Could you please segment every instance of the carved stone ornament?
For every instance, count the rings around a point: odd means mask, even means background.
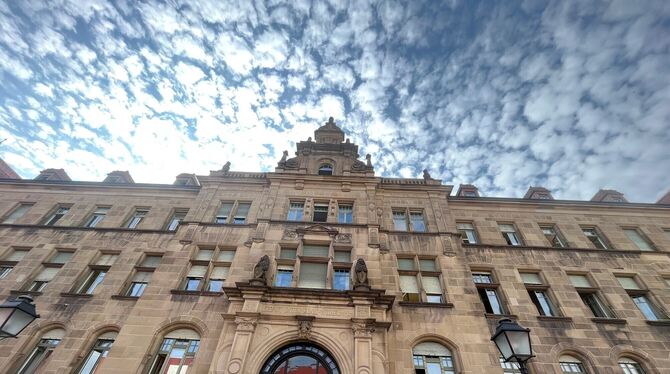
[[[298,337],[301,339],[309,340],[311,336],[312,322],[311,320],[300,320],[298,323]]]
[[[370,290],[368,275],[368,271],[367,266],[365,262],[362,258],[358,258],[355,265],[354,270],[355,274],[354,275],[354,283],[353,290]]]
[[[243,317],[239,316],[235,318],[235,322],[237,326],[237,330],[240,331],[252,331],[254,330],[256,325],[257,325],[257,318],[249,317]]]
[[[223,172],[229,172],[231,165],[230,161],[226,162],[223,166],[221,170]]]
[[[371,338],[373,334],[375,330],[375,326],[367,322],[361,321],[354,321],[351,328],[355,338]]]
[[[359,160],[355,160],[351,168],[354,171],[366,171],[368,170],[368,166],[363,162]]]
[[[268,255],[263,255],[260,259],[256,265],[254,266],[252,284],[259,284],[266,285],[267,283],[269,267],[270,267],[270,260]]]
[[[278,166],[283,168],[290,169],[297,169],[299,165],[299,163],[297,157],[295,157],[288,159],[288,151],[284,150],[283,153],[282,157],[278,163]]]
[[[299,239],[299,235],[296,231],[285,229],[282,236],[282,240],[297,240]]]
[[[432,179],[430,173],[429,175],[428,169],[424,169],[423,172],[423,179],[427,180]]]
[[[338,243],[347,244],[351,244],[352,242],[352,235],[348,233],[340,233],[335,236],[335,242]]]

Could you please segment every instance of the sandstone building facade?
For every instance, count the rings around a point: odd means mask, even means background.
[[[601,189],[591,201],[554,200],[547,189],[532,186],[524,198],[482,198],[474,185],[463,185],[456,191],[425,173],[421,180],[376,177],[370,156],[359,161],[357,146],[345,140],[343,131],[331,120],[315,132],[315,139],[298,142],[295,158],[285,153],[273,173],[230,171],[230,164],[207,175],[180,174],[173,185],[135,183],[128,172],[113,172],[102,182],[72,182],[63,169],[47,169],[33,180],[22,180],[4,162],[0,188],[0,298],[31,294],[41,316],[16,339],[0,341],[0,368],[7,373],[144,373],[297,374],[518,373],[518,367],[501,361],[490,336],[500,318],[512,318],[530,329],[535,357],[528,363],[531,373],[669,373],[670,369],[670,205],[629,203],[619,192]]]

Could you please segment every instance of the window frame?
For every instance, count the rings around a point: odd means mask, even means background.
[[[185,219],[189,211],[189,208],[174,208],[171,213],[165,226],[165,231],[176,232],[178,228]],[[180,218],[181,214],[184,216]]]
[[[189,358],[192,360],[190,365],[186,366],[187,368],[184,372],[188,371],[188,368],[194,367],[195,358],[200,347],[202,336],[197,339],[190,339],[168,338],[166,333],[161,340],[153,356],[154,356],[149,367],[148,374],[159,374],[165,371],[168,362],[175,345],[181,343],[179,347],[184,349],[184,353],[179,362],[176,373],[180,373],[184,367],[184,362]],[[169,347],[169,349],[165,351],[164,347]],[[161,356],[164,359],[160,360]]]
[[[128,279],[122,288],[121,294],[126,297],[131,297],[138,298],[142,296],[149,284],[153,274],[161,263],[163,258],[163,254],[154,252],[144,252],[134,267]],[[135,281],[135,277],[139,272],[150,273],[148,281],[144,282]],[[154,266],[146,266],[145,261],[150,257],[159,257],[158,263]],[[143,284],[138,295],[133,295],[133,292],[135,284]]]
[[[640,227],[636,226],[622,226],[621,228],[625,235],[627,240],[632,243],[637,250],[648,252],[653,252],[658,250],[657,246],[653,243],[647,235],[642,231]],[[642,248],[626,233],[630,231],[634,232],[639,238],[643,242],[647,244],[647,249]]]
[[[111,211],[111,206],[107,205],[97,205],[87,216],[82,225],[83,227],[90,228],[96,228],[98,224],[104,220],[107,216],[110,209]],[[99,210],[103,210],[104,208],[104,213],[99,213]]]
[[[603,250],[610,250],[615,249],[611,245],[609,241],[600,229],[597,226],[594,225],[590,226],[580,226],[581,230],[583,234],[587,239],[591,247],[596,249]],[[602,248],[595,244],[595,242],[590,238],[595,238],[601,244]],[[586,231],[593,231],[594,235],[588,235]]]
[[[61,268],[70,261],[75,252],[75,249],[63,248],[57,248],[49,254],[49,256],[41,264],[38,271],[32,274],[32,275],[22,288],[22,290],[32,292],[42,292],[45,287],[57,276]],[[37,280],[37,278],[48,268],[58,269],[49,280]],[[64,262],[56,262],[52,261],[61,253],[70,253],[72,254],[68,260]]]
[[[409,254],[398,254],[396,257],[396,267],[398,275],[398,288],[401,294],[401,302],[408,303],[415,303],[441,305],[449,304],[443,279],[438,256],[411,255]],[[403,292],[402,283],[401,279],[403,276],[408,277],[414,277],[418,293]],[[427,291],[424,278],[436,278],[440,293]],[[432,260],[435,264],[435,270],[423,270],[421,264],[421,260]],[[401,269],[400,264],[401,260],[412,260],[413,265],[413,269]],[[439,297],[439,301],[431,301],[431,297]]]
[[[518,271],[531,301],[537,310],[539,316],[546,317],[562,317],[563,315],[555,298],[551,291],[551,289],[541,271],[527,270],[523,269]],[[536,274],[538,277],[541,283],[526,283],[523,278],[523,274]],[[543,298],[541,300],[538,294],[542,294]]]
[[[304,221],[305,217],[305,200],[289,199],[288,210],[286,217],[286,221],[299,222]],[[301,207],[300,209],[292,209],[292,205],[296,205],[296,208],[299,203]],[[295,219],[292,219],[292,213],[295,212]]]
[[[26,215],[34,206],[36,202],[27,202],[21,201],[16,204],[9,210],[4,214],[0,220],[0,224],[14,224]],[[16,217],[10,217],[20,210],[20,209],[27,205],[27,208],[21,214]],[[6,221],[12,218],[11,223]]]
[[[334,175],[334,167],[332,163],[330,162],[322,162],[317,169],[317,175],[326,176],[330,176]],[[329,169],[329,173],[324,172],[323,174],[321,170],[328,171]]]
[[[328,218],[330,211],[330,202],[326,202],[325,200],[318,200],[313,202],[312,207],[312,214],[311,221],[314,222],[324,223],[328,222]],[[317,216],[317,205],[320,209],[318,213],[319,213],[319,218],[321,218],[321,214],[325,213],[323,220],[316,220]],[[321,209],[325,207],[325,212]]]
[[[498,226],[498,229],[508,246],[513,246],[520,247],[525,246],[525,242],[517,226],[514,222],[497,222]],[[514,231],[503,231],[502,226],[512,226]],[[513,236],[514,240],[511,240]],[[516,241],[516,244],[513,242]]]
[[[637,274],[619,274],[615,273],[614,275],[618,283],[628,295],[638,311],[644,318],[644,320],[653,322],[656,321],[666,321],[670,320],[670,316],[666,310],[661,305],[651,293],[649,289]],[[632,279],[637,286],[637,288],[627,288],[621,283],[620,278],[627,278]],[[636,298],[640,298],[643,297],[647,302],[650,314],[647,314],[636,300]]]
[[[341,224],[353,224],[354,222],[354,204],[353,202],[343,201],[339,201],[338,199],[337,204],[337,212],[338,223]],[[342,209],[343,205],[344,207],[348,207],[350,208],[349,212],[349,216],[345,214],[344,219],[342,219]],[[346,217],[349,217],[349,220],[347,221]]]
[[[94,295],[95,290],[103,283],[112,266],[118,261],[121,252],[101,251],[95,257],[88,265],[85,271],[78,279],[79,279],[74,285],[71,293],[78,295]],[[101,264],[98,262],[106,255],[115,256],[111,264]]]
[[[500,288],[500,284],[494,271],[487,269],[471,269],[471,278],[478,292],[481,301],[484,306],[485,313],[492,315],[507,315],[508,313],[504,299],[501,295]],[[491,291],[497,300],[498,306],[500,313],[496,313],[491,302],[491,295],[489,295],[489,291]],[[490,282],[477,282],[478,275],[488,275]]]
[[[456,226],[457,230],[461,235],[461,240],[462,244],[480,244],[479,236],[475,225],[473,221],[456,221]],[[459,227],[459,225],[470,225],[471,229],[464,229]],[[466,234],[469,232],[472,234],[474,241]]]
[[[404,232],[413,232],[419,233],[428,232],[429,228],[428,223],[426,217],[426,212],[424,208],[420,208],[406,207],[401,208],[395,207],[397,208],[391,208],[391,221],[393,225],[393,231]],[[421,221],[424,228],[417,230],[415,227],[414,220],[412,219],[412,215],[417,215],[418,213],[421,217]],[[405,229],[399,229],[396,223],[397,222],[396,217],[397,213],[399,215],[403,215],[403,220]]]
[[[20,247],[12,246],[2,254],[2,257],[0,257],[0,279],[4,279],[8,277],[16,266],[26,257],[32,248],[33,247]],[[13,254],[18,252],[25,252],[20,256],[19,260],[10,260]]]
[[[73,205],[74,204],[63,204],[59,203],[46,214],[42,221],[41,225],[50,227],[54,226],[66,216],[70,211]],[[62,213],[58,213],[62,210],[66,211]]]
[[[116,331],[108,331],[108,332],[100,334],[97,336],[92,346],[88,350],[86,355],[81,362],[76,372],[78,374],[94,374],[101,363],[107,356],[113,345],[113,344],[118,336],[118,332]],[[92,356],[95,351],[101,354],[96,358],[92,367],[90,371],[83,372],[89,360]],[[109,333],[116,333],[117,335],[114,339],[104,337],[104,335]]]
[[[43,365],[45,361],[49,359],[53,352],[62,341],[64,339],[45,338],[43,337],[53,330],[49,330],[42,335],[33,348],[23,361],[16,372],[18,374],[31,374],[35,371],[26,371],[26,369],[30,368],[34,370],[39,369]],[[36,360],[37,364],[28,366],[31,362],[38,354],[42,356]],[[42,348],[43,352],[37,352]]]
[[[590,312],[593,318],[608,319],[617,319],[618,317],[608,300],[603,294],[594,279],[589,273],[579,272],[566,272],[569,282],[578,294],[584,305]],[[579,286],[575,285],[570,278],[572,276],[583,276],[589,284],[589,287]],[[595,307],[585,300],[590,297],[593,298],[597,307]]]
[[[337,245],[331,241],[315,241],[311,240],[307,241],[302,240],[296,245],[280,245],[275,255],[276,270],[271,283],[275,287],[287,288],[326,289],[336,291],[346,291],[351,290],[352,285],[351,276],[353,248],[350,246]],[[325,265],[324,284],[325,288],[309,287],[301,287],[302,264],[318,264]],[[305,246],[318,246],[327,247],[327,252],[322,256],[311,256],[305,255]],[[347,289],[339,289],[336,285],[336,272],[348,272]],[[345,262],[339,261],[336,257],[336,252],[349,252],[349,260]],[[282,257],[282,251],[286,250],[295,251],[295,258]],[[288,274],[290,274],[290,279],[286,279]]]
[[[548,243],[550,247],[555,248],[566,248],[571,247],[567,241],[559,228],[557,224],[549,223],[544,224],[538,224],[539,227]],[[550,235],[545,232],[546,229],[554,231],[553,232],[554,241],[550,237]],[[558,243],[553,242],[555,241]]]
[[[230,275],[230,270],[237,254],[237,248],[229,246],[217,246],[197,245],[191,255],[186,272],[179,284],[179,290],[182,292],[197,292],[206,295],[219,295],[223,293],[223,285]],[[206,267],[204,275],[200,277],[189,276],[191,269],[196,266],[202,266]],[[220,260],[221,253],[230,251],[234,251],[233,255],[229,262]],[[224,278],[212,277],[215,273],[215,268],[226,268],[225,274]],[[200,251],[213,251],[208,260],[198,258]],[[198,278],[198,285],[196,289],[188,289],[190,282]],[[214,281],[220,282],[218,287],[214,291],[211,287]]]
[[[149,213],[151,208],[149,207],[134,207],[131,213],[124,223],[123,227],[127,229],[134,230],[139,229],[139,225],[143,222]],[[144,213],[140,215],[141,211]]]
[[[213,223],[221,225],[227,224],[238,225],[244,225],[249,223],[249,218],[253,202],[254,201],[248,200],[243,199],[241,200],[221,200],[215,213]],[[232,204],[227,216],[221,215],[220,214],[222,207],[226,204]],[[246,215],[242,216],[238,215],[240,206],[248,204]],[[240,217],[244,218],[242,222],[237,222]],[[218,217],[222,217],[221,219]]]

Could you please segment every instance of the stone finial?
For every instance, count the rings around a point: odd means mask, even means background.
[[[308,142],[312,142],[312,137],[308,137],[307,143]]]
[[[350,144],[350,140],[348,137],[345,142],[346,144]]]
[[[284,149],[283,154],[278,164],[280,165],[285,164],[286,161],[288,156],[288,151]]]
[[[335,124],[334,119],[335,118],[331,116],[330,118],[329,116],[328,122],[324,123],[327,125],[329,125],[334,126]]]
[[[358,258],[355,265],[354,270],[355,274],[354,275],[354,285],[353,290],[370,290],[368,275],[368,271],[367,266],[365,262],[362,258]]]
[[[430,173],[429,175],[428,169],[424,169],[423,172],[423,179],[427,180],[432,179]]]
[[[221,171],[225,172],[229,172],[231,164],[229,161],[225,163],[222,168]]]
[[[254,267],[253,272],[253,278],[250,283],[258,285],[267,285],[268,273],[270,265],[270,261],[268,255],[262,256]]]
[[[372,168],[371,157],[371,155],[370,154],[366,154],[366,165],[368,168]]]

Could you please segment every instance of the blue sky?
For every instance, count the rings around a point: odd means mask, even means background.
[[[295,141],[304,140],[331,115],[365,154],[370,153],[378,175],[419,178],[424,167],[446,183],[475,183],[486,196],[521,197],[530,184],[550,188],[558,199],[589,199],[600,187],[621,190],[631,201],[654,202],[670,185],[670,1],[365,1],[361,0],[321,2],[299,1],[145,1],[61,0],[57,1],[25,0],[0,2],[0,139],[0,156],[27,179],[47,167],[63,167],[75,180],[101,180],[111,170],[129,170],[137,182],[171,183],[179,172],[207,173],[231,160],[233,170],[273,170],[283,150],[294,150]]]

